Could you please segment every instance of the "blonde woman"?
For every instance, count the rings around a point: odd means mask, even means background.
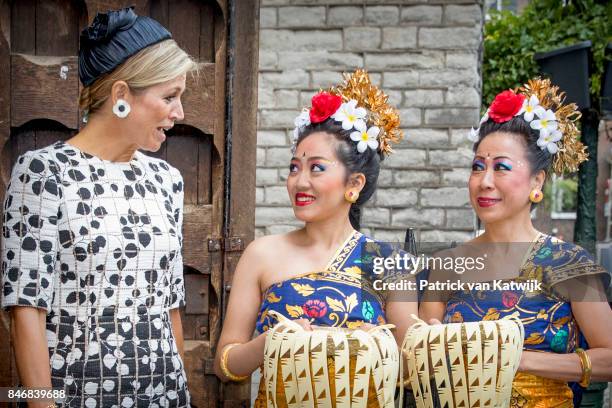
[[[199,67],[171,38],[171,34],[155,20],[135,14],[131,8],[96,15],[91,26],[82,31],[79,58],[79,74],[83,87],[80,104],[87,113],[88,122],[82,131],[68,141],[25,153],[16,161],[6,195],[3,242],[3,308],[10,308],[13,318],[12,336],[20,379],[24,387],[49,387],[66,390],[63,406],[95,407],[129,406],[190,406],[181,354],[183,341],[179,309],[184,303],[181,249],[183,182],[179,172],[162,160],[143,155],[140,150],[156,152],[165,139],[165,132],[184,116],[181,101],[187,74]],[[48,403],[31,403],[30,406],[48,406]]]

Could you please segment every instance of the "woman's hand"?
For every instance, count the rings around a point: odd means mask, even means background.
[[[51,387],[51,375],[49,363],[49,354],[46,335],[46,311],[32,307],[16,306],[11,308],[12,319],[11,320],[12,328],[11,332],[18,372],[22,385],[27,388]],[[30,403],[29,406],[36,406],[38,405]]]
[[[266,244],[270,237],[263,237],[249,244],[239,261],[233,277],[229,300],[221,334],[216,347],[215,366],[215,374],[224,382],[228,380],[220,366],[221,353],[226,345],[234,343],[240,344],[227,353],[227,369],[236,376],[244,376],[249,375],[263,364],[266,334],[262,334],[252,339],[262,298],[260,283],[261,271],[267,267],[264,261],[274,252],[270,249],[271,244]]]
[[[317,326],[311,325],[311,324],[309,320],[304,318],[299,318],[301,319],[291,320],[295,323],[299,325],[306,331],[311,331]]]

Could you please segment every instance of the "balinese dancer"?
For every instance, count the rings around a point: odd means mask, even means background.
[[[543,185],[552,172],[560,175],[577,171],[578,165],[587,159],[585,148],[577,139],[578,131],[575,122],[580,116],[575,104],[564,104],[562,92],[547,79],[534,79],[515,92],[508,90],[498,94],[480,123],[480,127],[471,134],[475,155],[468,184],[471,204],[480,220],[484,223],[484,232],[469,244],[494,246],[506,243],[523,244],[524,250],[511,274],[490,290],[466,290],[450,292],[445,301],[425,302],[420,306],[422,319],[436,318],[448,323],[499,319],[516,313],[524,325],[524,349],[513,385],[510,407],[572,407],[573,392],[567,383],[576,382],[586,388],[591,381],[609,381],[612,377],[612,339],[610,335],[612,312],[605,298],[605,289],[609,283],[609,274],[594,262],[588,252],[575,244],[563,242],[536,230],[532,224],[531,211],[543,198]],[[499,286],[510,281],[522,283],[537,281],[542,285]]]
[[[385,294],[373,288],[370,269],[364,251],[366,246],[380,256],[390,255],[393,251],[390,246],[379,243],[359,232],[359,211],[375,191],[382,158],[392,152],[391,144],[401,139],[398,112],[387,103],[387,98],[370,80],[366,72],[361,70],[347,76],[344,85],[314,94],[311,108],[305,110],[295,119],[294,143],[287,181],[287,188],[296,218],[304,222],[304,227],[286,234],[262,237],[250,244],[241,258],[234,276],[227,314],[218,347],[216,365],[218,376],[223,380],[242,381],[263,364],[266,332],[278,323],[277,313],[309,330],[316,326],[351,329],[366,328],[392,322],[401,338],[412,321],[410,316],[416,309],[416,302],[395,302],[385,298]],[[262,380],[256,406],[266,406],[265,384]],[[254,329],[260,334],[251,340]]]

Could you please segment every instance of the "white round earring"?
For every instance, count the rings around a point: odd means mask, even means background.
[[[120,118],[124,118],[127,117],[131,110],[131,108],[128,102],[122,99],[118,99],[114,105],[113,106],[112,110],[115,115]]]

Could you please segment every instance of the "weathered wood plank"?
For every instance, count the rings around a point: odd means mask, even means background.
[[[167,160],[167,149],[168,139],[163,143],[162,143],[159,150],[155,152],[143,151],[143,153],[149,156],[158,158],[163,160]]]
[[[11,21],[11,49],[12,53],[21,53],[34,55],[36,48],[36,4],[37,0],[23,0],[21,1],[13,1],[11,8],[11,19],[5,21]]]
[[[165,27],[168,27],[169,15],[169,4],[168,0],[150,0],[150,16],[161,24]]]
[[[36,149],[36,131],[30,127],[19,132],[12,136],[12,140],[16,147],[16,156],[12,158],[11,167],[13,166],[18,156],[22,155],[28,151]]]
[[[58,141],[62,140],[64,141],[68,139],[73,136],[77,132],[74,130],[51,130],[43,129],[36,131],[36,147],[37,149],[45,147],[50,145]]]
[[[198,273],[184,274],[184,279],[186,291],[186,301],[185,314],[190,315],[208,315],[209,311],[209,299],[208,294],[209,280],[209,276]]]
[[[87,7],[87,11],[89,23],[91,23],[98,12],[103,13],[109,10],[114,10],[124,8],[131,6],[135,6],[134,11],[139,15],[148,15],[149,9],[149,0],[84,0]]]
[[[54,120],[69,128],[76,129],[78,118],[77,112],[78,100],[78,78],[77,57],[42,57],[19,55],[13,55],[11,59],[11,125],[17,127],[31,120],[42,118]]]
[[[212,208],[208,205],[184,205],[183,235],[183,242],[187,243],[183,248],[183,259],[185,264],[204,274],[210,274],[210,259],[207,244],[208,235],[211,230],[211,212]]]
[[[206,368],[210,366],[210,362],[214,357],[214,353],[208,341],[201,341],[187,340],[185,343],[185,369],[189,384],[189,388],[192,399],[192,404],[197,404],[197,408],[217,408],[219,405],[219,397],[218,384],[216,378],[208,373]]]
[[[77,55],[78,51],[79,32],[78,29],[81,12],[77,2],[61,0],[38,0],[36,7],[36,55],[41,56],[70,56]]]
[[[199,138],[198,151],[198,169],[197,204],[212,204],[212,198],[211,194],[212,184],[212,164],[213,160],[212,139],[208,134],[206,137]]]
[[[11,129],[10,124],[11,107],[10,96],[11,79],[9,74],[10,70],[10,48],[8,40],[5,35],[11,29],[3,24],[10,24],[10,18],[11,8],[7,0],[0,0],[0,96],[0,144],[2,163],[6,162],[5,158],[9,157],[4,150],[7,143],[9,142]],[[4,193],[10,174],[10,168],[8,174],[3,166],[0,170],[0,200],[3,199]]]
[[[200,36],[199,53],[198,57],[200,62],[214,62],[215,58],[215,5],[211,3],[205,3],[201,5],[200,20]]]
[[[184,204],[197,204],[198,186],[198,180],[199,176],[198,171],[198,137],[193,135],[193,133],[199,133],[197,130],[183,125],[179,125],[175,132],[181,132],[168,138],[167,143],[167,161],[179,170],[183,176],[184,186]]]
[[[194,77],[188,75],[185,92],[182,97],[182,101],[184,110],[184,120],[180,122],[197,128],[204,133],[209,134],[213,134],[217,111],[214,104],[215,92],[215,64],[207,63],[203,66],[198,76]]]
[[[231,186],[229,201],[229,235],[241,237],[247,245],[254,237],[255,184],[256,144],[256,125],[259,24],[259,0],[230,0],[232,13],[230,26],[232,27],[230,53],[234,59],[230,66],[233,85],[227,92],[232,101],[231,120],[232,152],[230,169],[231,173]],[[250,399],[250,382],[223,387],[223,407],[248,406]],[[230,252],[225,254],[223,279],[225,285],[230,284],[241,253]]]
[[[6,0],[0,0],[0,150],[0,155],[2,164],[0,168],[0,202],[4,202],[4,197],[6,186],[10,177],[10,161],[6,159],[15,155],[10,141],[10,76],[6,73],[10,73],[10,50],[8,41],[4,33],[10,36],[10,27],[3,26],[3,22],[10,24],[10,19],[11,7]],[[0,341],[0,387],[6,387],[15,386],[17,379],[16,366],[11,352],[10,317],[9,313],[0,310],[0,338],[5,340]]]
[[[200,2],[196,0],[174,0],[170,3],[169,12],[168,28],[179,45],[182,48],[189,54],[196,57],[198,56],[200,47],[199,39],[200,27]]]
[[[213,160],[212,165],[212,192],[213,226],[210,236],[219,237],[223,236],[224,227],[223,223],[224,215],[225,188],[224,184],[225,150],[226,128],[225,129],[226,99],[227,49],[227,28],[228,22],[227,18],[228,12],[227,0],[217,0],[214,8],[214,15],[215,27],[223,27],[215,31],[215,44],[219,44],[215,52],[214,88],[215,92],[213,102],[216,113],[214,124],[213,142],[211,146]],[[224,284],[224,252],[213,252],[210,254],[212,268],[210,297],[211,295],[209,325],[211,346],[215,348],[221,332],[223,313],[223,299],[225,295]],[[210,381],[220,383],[216,378],[210,376]],[[220,394],[219,401],[223,398]]]

